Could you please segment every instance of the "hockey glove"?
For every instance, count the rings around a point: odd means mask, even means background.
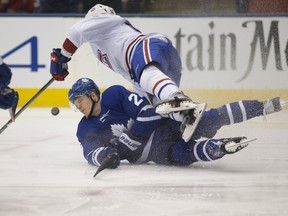
[[[120,144],[122,144],[129,148],[130,150],[134,151],[139,148],[138,147],[142,145],[143,142],[144,141],[139,138],[133,135],[128,131],[124,132],[120,135],[118,140]]]
[[[18,93],[12,89],[11,89],[8,87],[7,87],[0,90],[0,108],[3,109],[8,109],[14,106],[18,103],[19,97],[18,98]]]
[[[92,163],[95,165],[100,166],[102,165],[104,160],[110,155],[114,155],[114,159],[111,164],[108,164],[110,165],[105,167],[105,168],[109,168],[114,169],[118,167],[120,163],[120,158],[116,148],[110,147],[106,147],[102,148],[103,147],[96,149],[94,153],[93,154]]]
[[[12,75],[10,68],[3,62],[2,58],[0,58],[0,75],[1,79],[0,84],[0,89],[2,89],[8,86],[10,83]]]
[[[71,59],[61,54],[61,49],[59,48],[55,49],[54,48],[52,54],[51,52],[51,57],[50,72],[53,78],[58,81],[64,81],[66,76],[69,74],[68,70],[68,66],[67,61],[68,63]]]
[[[95,176],[103,170],[107,168],[109,168],[113,169],[118,167],[120,163],[120,159],[118,153],[117,153],[116,149],[109,148],[112,150],[116,150],[114,151],[111,151],[107,156],[101,163],[101,164],[95,173],[93,177],[97,177]]]

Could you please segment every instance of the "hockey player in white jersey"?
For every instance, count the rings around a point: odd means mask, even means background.
[[[158,164],[171,165],[189,165],[198,161],[210,161],[219,159],[228,154],[233,154],[246,147],[249,142],[244,136],[228,138],[213,138],[217,132],[222,126],[239,123],[259,116],[268,115],[272,113],[281,111],[284,104],[278,97],[261,102],[256,100],[247,100],[226,104],[216,109],[212,109],[205,111],[194,134],[190,140],[185,143],[181,138],[178,128],[180,123],[167,118],[163,118],[159,115],[155,113],[155,109],[149,103],[147,99],[127,90],[121,86],[113,86],[108,88],[101,95],[99,89],[92,79],[84,78],[80,78],[72,87],[69,91],[69,99],[72,104],[83,113],[83,117],[78,125],[77,133],[77,137],[82,147],[84,156],[88,163],[100,167],[108,161],[106,168],[117,168],[122,160],[127,160],[131,163],[142,163],[152,161]]]
[[[156,108],[157,113],[183,123],[180,128],[184,140],[188,141],[192,135],[206,107],[205,103],[195,103],[179,89],[182,68],[180,58],[177,51],[168,38],[161,34],[155,33],[142,33],[131,24],[128,20],[116,15],[114,10],[107,6],[98,4],[89,10],[85,18],[74,25],[70,29],[66,38],[63,43],[62,48],[53,49],[51,56],[51,65],[50,72],[55,80],[64,80],[69,73],[67,63],[75,52],[85,43],[89,43],[96,57],[105,65],[115,72],[120,74],[133,84],[133,90],[141,95],[147,97]]]
[[[15,113],[18,102],[19,99],[18,94],[15,90],[9,87],[12,75],[10,68],[4,63],[2,58],[0,55],[0,108],[3,109],[8,109],[9,112],[12,120],[14,121],[15,119]]]

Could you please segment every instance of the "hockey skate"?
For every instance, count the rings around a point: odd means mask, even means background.
[[[198,105],[199,104],[195,103],[188,97],[183,94],[179,93],[180,94],[175,95],[173,99],[168,99],[161,102],[157,105],[156,106],[156,113],[160,114],[161,115],[166,115],[171,113],[176,112],[193,109],[197,107]]]
[[[204,112],[206,108],[206,103],[195,103],[188,97],[181,93],[175,95],[173,99],[164,100],[156,106],[156,113],[160,114],[161,115],[165,115],[176,112],[182,112],[184,115],[180,128],[180,132],[182,137],[185,142],[188,142],[192,136]]]
[[[264,109],[263,110],[263,114],[265,115],[270,114],[272,113],[281,111],[285,106],[288,106],[288,101],[285,101],[283,100],[279,97],[274,97],[276,98],[267,99],[267,100],[263,102]]]
[[[245,137],[235,137],[233,138],[228,138],[223,140],[223,142],[220,147],[220,150],[226,154],[233,154],[239,151],[248,146],[249,143],[256,140],[257,139],[253,139],[247,140],[247,138]]]
[[[183,111],[184,115],[184,117],[180,127],[180,131],[182,136],[182,139],[186,142],[188,142],[191,138],[198,124],[201,119],[204,112],[206,108],[206,103],[201,103],[203,104],[197,104],[197,106],[193,109]]]

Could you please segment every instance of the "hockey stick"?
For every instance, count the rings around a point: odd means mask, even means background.
[[[113,154],[109,154],[103,161],[93,176],[94,177],[103,170],[109,167],[114,163],[115,159],[118,155],[119,154],[115,153]]]
[[[31,104],[43,91],[49,87],[54,80],[54,78],[52,78],[35,94],[17,113],[16,112],[14,120]],[[0,130],[0,135],[13,121],[12,117]]]

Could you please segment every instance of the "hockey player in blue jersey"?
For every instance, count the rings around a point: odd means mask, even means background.
[[[147,99],[127,90],[121,86],[113,86],[108,88],[101,94],[96,84],[90,78],[80,78],[72,87],[69,91],[69,100],[84,116],[78,125],[77,136],[80,143],[83,148],[83,154],[88,163],[94,165],[99,166],[109,159],[108,168],[115,168],[119,166],[121,160],[127,160],[131,163],[140,163],[152,161],[158,164],[171,165],[188,165],[198,161],[210,161],[220,159],[225,155],[234,153],[242,149],[248,145],[245,137],[223,138],[218,139],[212,138],[222,126],[242,122],[258,116],[267,115],[281,110],[284,103],[278,97],[262,102],[255,100],[245,100],[225,105],[216,109],[212,109],[205,111],[192,138],[189,142],[184,142],[179,133],[179,122],[174,121],[169,118],[164,118],[155,113],[154,107],[150,105]],[[207,138],[203,140],[198,138]]]
[[[10,83],[12,75],[10,68],[4,63],[2,58],[0,55],[0,108],[3,109],[8,109],[10,114],[13,121],[15,120],[15,113],[18,102],[18,93],[14,90],[12,89],[8,86]]]

